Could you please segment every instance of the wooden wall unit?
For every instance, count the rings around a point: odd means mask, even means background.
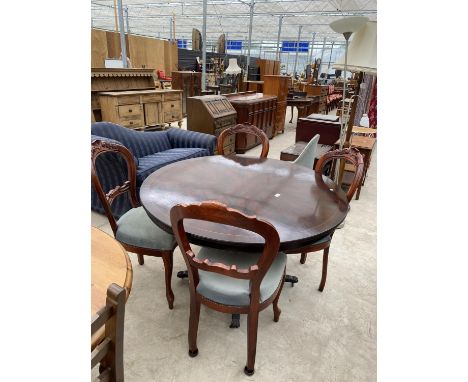
[[[237,116],[236,111],[226,97],[219,95],[207,95],[205,96],[189,97],[187,100],[187,130],[196,131],[217,136],[224,130],[236,124]],[[229,135],[224,141],[223,149],[225,155],[235,152],[235,135]]]
[[[264,81],[264,75],[279,75],[280,73],[280,61],[271,60],[263,59],[257,59],[257,66],[259,67],[260,73],[260,81]]]
[[[104,92],[98,93],[102,116],[102,120],[112,122],[128,128],[139,129],[160,125],[177,121],[181,121],[182,117],[181,108],[181,91],[171,90],[138,90],[136,91]]]
[[[276,109],[277,97],[260,93],[234,93],[225,95],[233,106],[237,113],[237,123],[249,123],[263,130],[270,140],[273,136],[273,132],[275,127],[276,115]],[[245,151],[260,144],[260,140],[252,134],[238,133],[236,137],[235,151],[239,153],[245,153]]]
[[[273,95],[277,97],[277,101],[275,123],[275,127],[273,136],[281,132],[284,132],[284,128],[286,113],[287,105],[288,85],[290,80],[290,76],[272,75],[265,75],[264,78],[263,90],[263,94],[269,95]]]
[[[171,75],[172,77],[172,89],[183,90],[183,107],[182,105],[183,114],[186,115],[186,111],[187,97],[201,96],[201,74],[203,74],[199,72],[185,71],[172,71]]]
[[[133,68],[152,68],[156,70],[163,70],[167,73],[177,69],[178,57],[178,51],[177,44],[164,40],[134,35],[130,34],[126,34],[127,55],[131,62]],[[91,67],[102,68],[106,67],[104,63],[106,58],[113,58],[118,59],[120,56],[120,34],[116,32],[92,29],[91,34],[91,45],[92,49],[91,62]]]

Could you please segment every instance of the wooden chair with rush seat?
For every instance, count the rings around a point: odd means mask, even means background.
[[[136,188],[136,167],[132,153],[124,146],[113,140],[103,138],[92,141],[91,148],[91,179],[112,229],[115,237],[123,246],[126,250],[137,254],[139,264],[144,265],[144,256],[162,257],[164,264],[166,293],[169,309],[173,309],[174,296],[171,286],[171,281],[173,265],[173,252],[177,245],[174,236],[164,231],[152,222],[138,200]],[[104,192],[99,174],[96,167],[96,161],[101,154],[115,154],[117,159],[123,159],[127,166],[128,180],[108,191]],[[128,197],[133,208],[126,212],[117,221],[113,215],[111,207],[116,197]]]
[[[218,138],[217,143],[217,150],[219,155],[224,155],[224,150],[223,146],[225,138],[232,134],[243,133],[252,134],[258,137],[262,144],[262,150],[259,158],[265,158],[268,156],[269,148],[269,140],[266,134],[262,130],[257,127],[253,125],[247,124],[237,124],[226,129],[222,131]]]
[[[330,151],[322,156],[317,162],[315,171],[323,174],[323,171],[326,165],[333,160],[341,159],[352,164],[355,168],[354,176],[346,194],[348,202],[350,202],[359,186],[361,184],[364,172],[364,163],[363,158],[357,149],[351,148],[346,149]],[[327,275],[329,250],[334,231],[326,236],[318,240],[314,243],[298,250],[286,253],[301,253],[300,263],[305,264],[308,252],[315,252],[323,250],[322,274],[320,284],[318,290],[322,292],[325,286]]]
[[[278,307],[278,302],[284,282],[286,267],[286,254],[278,252],[280,243],[278,232],[270,223],[242,213],[217,202],[209,201],[198,204],[173,206],[170,213],[173,231],[188,268],[190,295],[190,313],[188,339],[190,357],[198,356],[197,335],[201,304],[220,312],[235,314],[248,314],[247,331],[247,362],[243,372],[247,375],[252,375],[254,371],[256,350],[259,312],[273,303],[274,321],[278,322],[281,311]],[[241,228],[259,234],[265,241],[263,252],[259,253],[243,252],[236,250],[222,250],[203,247],[196,255],[192,250],[184,228],[184,219],[207,221]]]
[[[92,350],[91,357],[91,370],[99,363],[99,376],[94,380],[96,381],[124,382],[124,376],[123,353],[124,329],[125,303],[126,293],[125,289],[113,283],[107,288],[107,294],[106,305],[96,313],[91,322],[91,336],[98,331],[101,327],[105,326],[105,338]]]

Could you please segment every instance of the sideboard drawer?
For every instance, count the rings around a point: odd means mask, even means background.
[[[139,104],[132,104],[130,105],[118,106],[119,114],[120,117],[137,116],[141,116],[141,105]]]
[[[149,94],[147,95],[142,95],[142,103],[148,103],[161,102],[162,100],[162,94]]]
[[[164,112],[175,112],[179,113],[181,109],[180,104],[180,102],[172,101],[168,101],[170,102],[164,102],[163,104],[163,108]]]
[[[125,127],[134,128],[141,127],[145,124],[143,124],[143,120],[138,118],[139,119],[122,119],[120,122],[121,125]]]
[[[181,100],[181,93],[178,92],[174,93],[170,92],[172,93],[168,93],[164,94],[164,101],[177,100]]]
[[[116,97],[118,105],[124,105],[139,104],[140,102],[140,96],[138,95],[130,95],[128,96],[120,96]]]

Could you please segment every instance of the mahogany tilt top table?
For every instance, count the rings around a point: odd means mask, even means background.
[[[216,200],[249,215],[254,215],[271,223],[278,231],[280,238],[280,250],[291,250],[303,247],[332,232],[346,217],[349,207],[345,193],[327,178],[305,167],[274,159],[262,159],[243,156],[222,156],[218,155],[191,159],[178,162],[165,166],[147,177],[140,188],[140,198],[143,206],[151,219],[161,228],[172,233],[170,221],[170,210],[174,205],[196,203],[209,200]],[[193,221],[187,220],[184,225],[190,241],[198,245],[221,248],[235,248],[245,250],[258,250],[263,248],[263,239],[252,232],[237,228],[204,221]]]

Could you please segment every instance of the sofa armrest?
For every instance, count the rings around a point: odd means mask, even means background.
[[[217,139],[215,136],[198,132],[192,131],[183,130],[178,128],[172,128],[167,131],[168,137],[171,144],[172,148],[201,148],[208,149],[211,155],[213,155],[215,148]]]

